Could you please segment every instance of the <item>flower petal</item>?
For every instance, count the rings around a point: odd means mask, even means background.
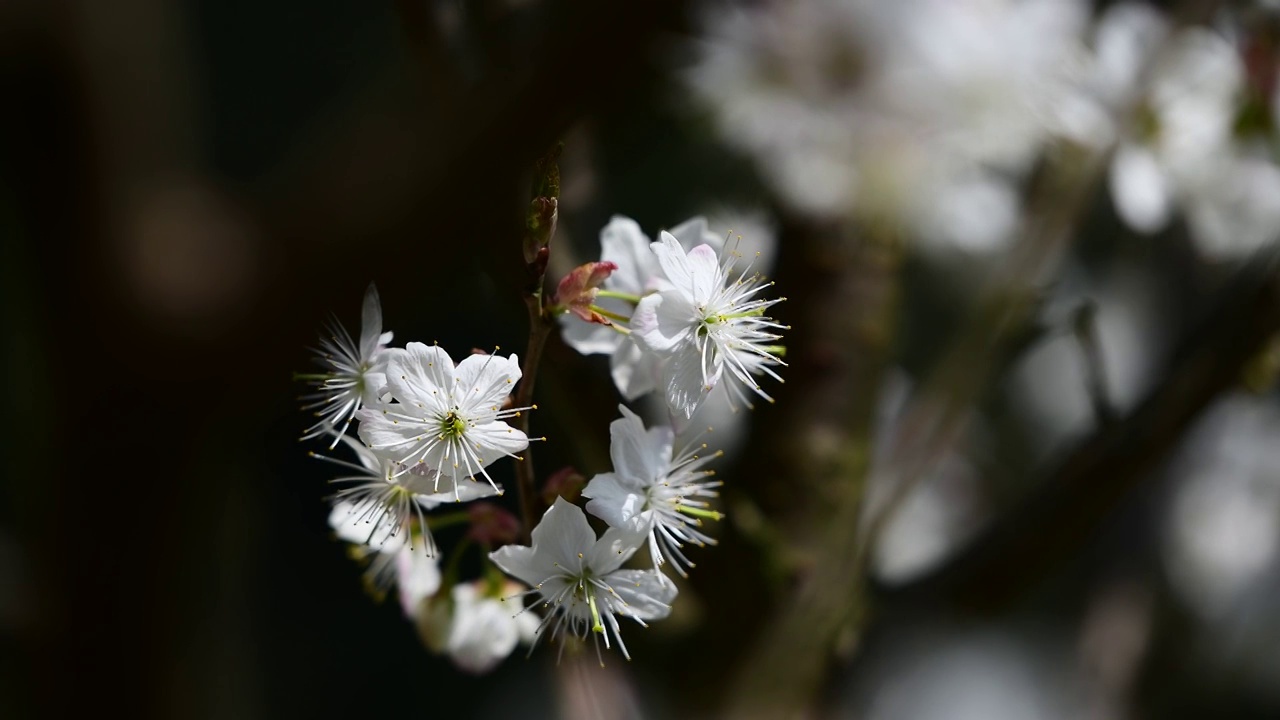
[[[361,332],[359,346],[362,360],[371,360],[379,349],[382,333],[382,314],[379,296],[374,284],[370,283],[366,291],[363,303]]]
[[[357,433],[361,440],[378,456],[397,461],[405,459],[413,448],[424,439],[424,425],[418,422],[406,421],[391,416],[409,408],[397,403],[362,409],[356,413],[359,424]]]
[[[562,566],[575,569],[580,566],[579,554],[588,552],[597,541],[583,511],[575,505],[558,497],[552,507],[547,510],[541,520],[531,533],[533,546],[537,553]],[[541,583],[546,577],[537,580]]]
[[[387,386],[394,399],[409,406],[420,407],[433,412],[449,410],[446,395],[455,385],[454,363],[445,351],[437,346],[411,342],[402,350],[392,348],[387,350]]]
[[[476,411],[484,412],[503,403],[522,376],[517,356],[513,354],[507,358],[495,355],[473,354],[463,359],[457,366],[455,373],[454,399],[466,416]]]
[[[1116,152],[1109,171],[1112,196],[1117,212],[1127,225],[1139,232],[1150,233],[1157,231],[1167,224],[1170,213],[1170,190],[1168,180],[1152,154],[1148,151],[1130,144],[1123,144]]]
[[[611,527],[594,543],[586,554],[586,564],[598,576],[613,572],[631,557],[648,539],[648,526],[636,519],[620,527]]]
[[[660,354],[673,352],[676,345],[688,341],[698,322],[694,307],[681,290],[670,290],[644,297],[639,304],[632,319],[633,337],[644,347]]]
[[[471,443],[471,448],[479,458],[482,466],[486,466],[499,458],[514,454],[527,448],[529,443],[525,433],[500,421],[494,421],[468,428],[464,436],[465,440]]]
[[[636,485],[622,480],[615,473],[603,473],[594,476],[581,494],[591,500],[586,504],[587,511],[604,521],[612,527],[623,527],[629,525],[630,521],[642,512],[645,502],[645,497]]]
[[[695,216],[670,229],[669,233],[678,240],[683,247],[687,250],[702,244],[708,244],[717,254],[722,248],[726,238],[709,231],[708,222],[705,216]]]
[[[595,323],[585,322],[570,313],[559,316],[563,341],[580,354],[614,354],[626,340],[625,336],[612,327]]]
[[[705,394],[718,382],[722,369],[721,365],[715,365],[711,374],[705,378],[701,358],[691,346],[688,351],[676,354],[664,367],[663,388],[664,394],[670,412],[673,416],[687,420],[691,418]]]
[[[656,389],[656,379],[658,375],[657,358],[652,352],[648,352],[629,336],[623,336],[609,328],[602,328],[618,339],[619,344],[613,352],[610,361],[612,378],[621,395],[627,400],[634,400]],[[591,327],[602,327],[595,325]]]
[[[400,591],[400,600],[405,614],[410,617],[414,617],[422,600],[432,596],[439,590],[442,578],[436,559],[426,554],[426,543],[415,543],[416,550],[403,546],[396,557],[396,581]]]
[[[640,487],[655,481],[661,472],[661,459],[656,455],[648,434],[640,417],[623,405],[618,406],[623,416],[610,424],[610,454],[614,469],[624,480],[629,481]]]
[[[658,620],[669,616],[671,605],[678,592],[674,583],[660,572],[640,570],[619,570],[609,574],[605,579],[626,605],[621,608],[617,608],[618,612],[645,621]]]
[[[545,555],[537,552],[531,547],[515,545],[506,545],[489,554],[489,559],[504,572],[531,586],[537,586],[549,578],[554,572],[554,568]]]
[[[661,272],[650,246],[650,240],[635,221],[623,216],[614,216],[608,225],[603,228],[600,235],[602,249],[601,260],[615,263],[617,268],[605,283],[606,288],[640,296],[644,292],[649,279]]]

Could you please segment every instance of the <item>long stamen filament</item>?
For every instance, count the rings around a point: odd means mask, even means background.
[[[711,519],[717,521],[723,519],[724,515],[720,512],[708,510],[684,504],[676,504],[675,509],[679,512],[687,514],[695,517]]]

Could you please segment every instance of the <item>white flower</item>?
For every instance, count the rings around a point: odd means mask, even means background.
[[[360,339],[358,344],[335,319],[330,325],[327,338],[322,336],[316,362],[326,369],[323,373],[297,375],[317,390],[304,396],[304,410],[314,410],[319,420],[304,432],[304,440],[334,432],[333,449],[361,406],[376,400],[376,394],[386,380],[381,368],[380,358],[392,337],[392,332],[382,333],[382,316],[378,294],[374,285],[370,283],[364,299]]]
[[[1258,147],[1234,127],[1240,114],[1246,72],[1239,52],[1225,36],[1204,28],[1188,28],[1167,40],[1168,22],[1150,7],[1126,4],[1113,7],[1102,17],[1096,32],[1095,71],[1090,90],[1112,115],[1122,110],[1138,89],[1139,69],[1154,56],[1151,80],[1134,133],[1120,139],[1109,173],[1112,197],[1119,217],[1136,232],[1151,233],[1165,228],[1177,208],[1183,210],[1193,236],[1204,252],[1212,257],[1248,253],[1273,240],[1280,229],[1280,170],[1268,157],[1267,147]],[[1109,141],[1115,130],[1100,133],[1099,142]]]
[[[656,359],[635,343],[632,337],[610,326],[584,322],[568,314],[560,317],[565,343],[582,354],[609,354],[611,358],[611,374],[620,393],[629,401],[654,390],[657,374]],[[601,230],[601,262],[613,262],[617,266],[602,286],[607,294],[620,294],[638,298],[656,289],[662,281],[662,270],[650,247],[651,241],[634,220],[623,216],[614,216],[606,227]],[[709,232],[705,218],[694,217],[673,228],[670,233],[688,249],[706,242],[718,248],[724,239]],[[596,304],[617,316],[630,317],[635,305],[618,297],[597,297]]]
[[[548,611],[538,627],[537,638],[550,631],[553,640],[561,640],[565,631],[583,640],[590,633],[602,635],[607,649],[613,637],[625,657],[630,657],[620,635],[618,616],[629,617],[645,627],[647,621],[662,619],[668,615],[677,590],[671,581],[656,571],[623,570],[619,567],[636,551],[645,538],[634,531],[611,528],[597,539],[581,509],[560,497],[532,531],[532,547],[508,545],[490,554],[490,559],[505,572],[533,587]]]
[[[518,598],[525,591],[525,587],[510,581],[504,582],[493,588],[485,581],[455,585],[452,591],[453,611],[444,648],[457,666],[466,671],[478,674],[487,672],[510,654],[519,643],[533,643],[541,620],[536,614],[523,608]]]
[[[408,539],[411,547],[416,534],[429,557],[436,554],[436,546],[427,526],[424,513],[444,503],[469,501],[497,494],[498,490],[489,484],[440,475],[422,465],[408,471],[400,464],[376,454],[348,435],[337,439],[350,447],[358,457],[358,464],[311,453],[312,456],[348,469],[352,474],[332,479],[331,483],[342,486],[334,496],[335,508],[329,522],[343,539],[379,550],[395,551]],[[384,569],[380,567],[373,575],[382,575]]]
[[[765,3],[727,7],[706,17],[707,38],[700,45],[700,60],[687,75],[692,90],[711,106],[723,138],[751,153],[781,199],[800,211],[822,217],[896,223],[927,241],[960,245],[964,250],[996,251],[1011,242],[1017,222],[1018,186],[1058,124],[1057,105],[1084,54],[1080,38],[1089,5],[1078,0],[818,0],[801,3]]]
[[[333,507],[328,521],[338,538],[351,544],[351,553],[356,559],[369,561],[364,577],[369,590],[381,598],[394,583],[401,589],[401,601],[406,613],[410,615],[420,599],[434,594],[439,587],[441,578],[434,554],[434,548],[429,538],[415,537],[413,530],[401,531],[390,517],[377,514],[376,508],[339,500]]]
[[[771,366],[786,365],[775,354],[779,330],[787,329],[762,313],[780,299],[764,300],[754,297],[770,285],[748,265],[735,279],[731,253],[722,265],[711,246],[701,244],[687,253],[669,233],[662,233],[652,247],[670,284],[669,289],[642,298],[632,319],[633,334],[639,343],[664,361],[662,386],[672,416],[689,419],[707,391],[719,382],[726,367],[737,398],[749,407],[753,407],[739,385],[745,385],[765,399],[773,401],[754,378],[755,374],[766,374],[782,382]]]
[[[415,617],[424,600],[435,595],[442,583],[442,577],[436,556],[417,551],[411,547],[402,547],[395,555],[395,573],[401,607],[406,616],[410,618]]]
[[[701,546],[717,542],[697,529],[703,517],[720,520],[720,513],[709,510],[707,501],[698,499],[718,496],[713,489],[723,483],[706,479],[714,472],[699,469],[721,453],[702,456],[694,453],[707,445],[673,456],[674,433],[671,428],[662,426],[646,430],[640,418],[624,406],[618,406],[624,416],[610,424],[611,442],[610,450],[614,472],[595,475],[581,494],[590,499],[586,509],[615,528],[632,528],[648,534],[650,553],[656,569],[667,558],[682,576],[686,575],[685,567],[694,567],[679,550],[686,542]]]
[[[484,476],[496,490],[500,489],[484,468],[499,458],[527,448],[528,437],[502,421],[532,408],[506,408],[502,407],[521,373],[516,356],[470,355],[456,365],[441,348],[420,343],[409,343],[404,350],[387,351],[386,391],[393,401],[359,411],[359,435],[371,449],[403,466],[422,465],[439,471],[441,477],[474,477],[477,473]]]

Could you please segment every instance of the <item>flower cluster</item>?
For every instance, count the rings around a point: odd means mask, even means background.
[[[456,364],[443,349],[411,341],[403,348],[388,347],[392,334],[381,332],[381,310],[376,290],[371,285],[366,296],[359,344],[334,322],[319,361],[329,372],[302,378],[317,388],[307,399],[310,407],[320,407],[318,423],[306,431],[303,438],[330,437],[329,450],[344,446],[354,459],[311,454],[344,470],[331,481],[335,486],[329,522],[337,537],[349,544],[351,554],[367,563],[366,579],[371,590],[380,597],[395,584],[405,614],[448,638],[439,648],[463,668],[481,673],[510,653],[532,618],[516,621],[500,602],[514,591],[504,583],[465,585],[441,574],[432,526],[452,525],[467,514],[432,515],[438,507],[500,495],[503,490],[485,469],[501,457],[514,457],[530,442],[526,434],[504,421],[530,408],[513,408],[507,400],[521,374],[517,358],[474,353]],[[475,618],[492,616],[497,607],[502,621],[477,622]],[[345,433],[354,419],[358,421],[357,437]]]
[[[704,18],[705,36],[698,45],[698,60],[686,74],[692,94],[711,109],[723,139],[753,156],[781,199],[799,211],[826,218],[854,217],[869,223],[899,225],[922,240],[981,252],[1006,246],[1016,228],[1019,185],[1054,129],[1055,105],[1080,62],[1088,4],[1071,0],[820,0],[802,3],[768,3],[718,7]]]
[[[1117,214],[1133,229],[1147,234],[1163,228],[1180,211],[1201,251],[1212,257],[1245,255],[1280,236],[1280,168],[1275,151],[1280,90],[1276,77],[1273,30],[1240,8],[1223,10],[1209,25],[1178,24],[1152,5],[1136,2],[1114,3],[1096,18],[1085,0],[817,0],[721,7],[705,16],[705,36],[685,77],[694,97],[710,108],[724,140],[753,156],[781,199],[799,211],[825,218],[850,218],[872,226],[890,225],[932,245],[945,244],[971,251],[1006,248],[1020,224],[1023,187],[1041,156],[1066,142],[1112,155],[1110,183]]]
[[[616,215],[601,233],[602,261],[581,266],[563,280],[557,294],[566,342],[583,354],[610,354],[613,380],[628,401],[658,389],[678,427],[690,418],[712,388],[723,382],[737,402],[752,408],[751,394],[772,401],[757,379],[763,375],[782,382],[774,368],[785,365],[780,333],[787,328],[764,314],[781,299],[762,296],[773,285],[754,269],[754,259],[743,259],[730,242],[708,232],[705,219],[695,218],[665,232],[653,243],[633,220]],[[590,275],[591,283],[582,282],[580,275]]]
[[[1116,148],[1109,175],[1111,195],[1119,216],[1133,229],[1148,234],[1164,228],[1179,209],[1203,253],[1216,257],[1247,254],[1280,235],[1280,171],[1274,151],[1276,139],[1275,108],[1280,108],[1280,86],[1275,81],[1275,68],[1266,58],[1269,40],[1233,26],[1228,14],[1217,27],[1188,26],[1175,29],[1173,23],[1150,5],[1123,2],[1108,9],[1099,19],[1093,34],[1093,51],[1074,100],[1077,136],[1088,144],[1113,144]]]
[[[673,424],[649,427],[625,405],[610,427],[612,468],[574,485],[571,470],[554,473],[536,497],[529,463],[521,466],[522,522],[495,503],[473,503],[468,511],[439,513],[438,508],[503,495],[503,489],[487,468],[505,456],[520,459],[531,438],[510,422],[533,408],[510,398],[526,372],[516,356],[474,353],[456,363],[441,347],[415,342],[389,348],[376,291],[369,287],[359,345],[335,324],[320,361],[327,374],[302,377],[316,388],[307,401],[320,417],[303,438],[331,437],[330,451],[340,446],[354,458],[312,454],[340,468],[328,524],[367,567],[366,582],[379,597],[396,585],[401,603],[428,648],[447,655],[463,670],[485,673],[522,642],[535,646],[545,635],[563,651],[591,639],[602,662],[601,643],[630,657],[621,633],[622,618],[644,625],[668,616],[678,588],[662,571],[668,565],[684,578],[694,565],[686,555],[687,547],[714,545],[702,523],[723,517],[711,505],[721,484],[705,466],[719,455],[694,438],[678,450],[676,427],[686,423],[712,388],[724,384],[743,406],[755,396],[771,399],[758,380],[763,375],[780,381],[782,326],[765,314],[778,300],[762,296],[771,285],[723,239],[709,234],[704,219],[694,219],[650,242],[634,222],[617,216],[603,232],[604,259],[578,267],[559,282],[554,297],[542,304],[544,331],[560,317],[567,342],[582,351],[613,354],[613,378],[627,400],[658,389]],[[466,524],[466,533],[441,571],[435,530]],[[458,557],[473,545],[484,550],[480,579],[460,580]],[[565,498],[578,490],[604,530],[599,536],[582,509]],[[650,563],[623,567],[645,547]],[[520,598],[536,595],[537,603],[526,608]],[[539,501],[551,506],[536,518]],[[530,544],[515,544],[522,532]]]

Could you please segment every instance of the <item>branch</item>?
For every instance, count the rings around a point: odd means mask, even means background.
[[[994,612],[1004,608],[1070,556],[1108,514],[1154,470],[1200,414],[1220,394],[1236,385],[1249,363],[1280,330],[1280,279],[1274,254],[1247,265],[1225,289],[1214,306],[1183,339],[1164,380],[1127,416],[1103,427],[1074,450],[1022,505],[1009,511],[956,558],[928,576],[903,585],[875,588],[876,602],[895,607],[914,602],[957,603],[978,611]]]

